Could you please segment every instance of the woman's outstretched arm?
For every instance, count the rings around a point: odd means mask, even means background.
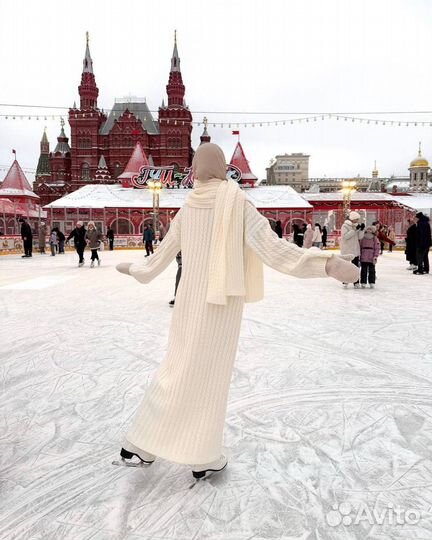
[[[342,281],[355,282],[358,278],[358,272],[355,266],[334,255],[328,251],[323,251],[316,248],[303,249],[292,243],[280,238],[273,232],[267,219],[259,213],[251,203],[246,202],[245,209],[245,240],[248,247],[254,251],[265,264],[280,272],[300,278],[318,278],[330,276]]]
[[[181,209],[172,221],[168,232],[154,254],[140,263],[121,263],[115,267],[119,272],[131,275],[141,283],[148,283],[158,276],[161,272],[167,268],[181,249],[181,243],[180,239],[181,229]]]

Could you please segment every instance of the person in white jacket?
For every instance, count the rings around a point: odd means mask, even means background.
[[[353,257],[351,263],[357,267],[359,267],[360,247],[360,240],[363,238],[365,225],[360,223],[361,215],[353,210],[349,214],[348,219],[343,224],[341,228],[340,249],[341,256],[351,255]],[[358,279],[354,284],[354,288],[360,288],[359,281]],[[348,283],[344,283],[344,286],[347,287]]]
[[[314,228],[312,240],[312,246],[314,247],[321,248],[322,246],[322,233],[320,225],[316,223]]]
[[[141,283],[149,283],[167,267],[181,249],[183,270],[177,293],[169,335],[167,353],[151,383],[128,431],[120,455],[126,465],[133,465],[132,460],[138,458],[141,463],[151,464],[158,457],[191,466],[194,478],[202,478],[210,471],[221,471],[228,462],[222,452],[223,434],[230,382],[237,349],[244,303],[263,299],[263,262],[276,270],[298,278],[333,277],[341,281],[356,281],[357,273],[350,263],[328,252],[302,249],[278,237],[272,230],[267,219],[257,211],[238,184],[226,178],[226,161],[222,150],[214,143],[205,143],[197,149],[193,161],[194,188],[172,222],[168,232],[154,255],[140,264],[122,263],[116,266],[118,271],[131,276]]]

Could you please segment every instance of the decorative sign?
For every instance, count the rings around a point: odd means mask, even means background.
[[[183,172],[174,170],[174,166],[157,167],[153,166],[142,166],[138,174],[131,177],[131,183],[134,188],[146,188],[148,181],[160,181],[163,187],[168,189],[179,188],[193,188],[193,175],[191,167],[184,168]],[[241,177],[241,173],[240,169],[232,165],[228,165],[227,168],[226,178],[240,183]]]

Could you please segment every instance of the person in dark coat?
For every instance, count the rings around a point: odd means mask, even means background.
[[[57,233],[58,243],[58,252],[59,254],[63,254],[65,253],[64,249],[65,241],[65,236],[62,231],[61,232],[57,226],[55,229]]]
[[[324,249],[328,246],[326,245],[328,232],[327,230],[327,227],[324,225],[322,228],[322,248]]]
[[[297,224],[293,224],[293,241],[298,247],[302,247],[303,245],[304,233]]]
[[[275,231],[279,238],[282,238],[283,236],[283,232],[281,222],[282,221],[278,220],[277,219],[275,227]]]
[[[27,223],[26,218],[20,218],[19,221],[21,224],[21,237],[23,241],[24,253],[23,258],[32,257],[32,244],[33,240],[32,231],[30,225]]]
[[[84,252],[86,245],[86,240],[85,238],[86,234],[86,230],[84,226],[82,221],[78,221],[75,228],[71,232],[68,237],[65,244],[67,244],[72,237],[73,239],[75,248],[79,257],[79,262],[78,266],[81,267],[84,265]]]
[[[114,232],[112,228],[110,226],[107,231],[106,236],[109,241],[109,250],[113,250],[114,242]]]
[[[406,236],[405,240],[406,244],[405,252],[406,258],[409,264],[408,270],[415,270],[417,266],[416,241],[417,231],[417,227],[416,222],[412,219],[408,219],[408,227],[406,232]]]
[[[417,264],[417,269],[412,273],[417,274],[429,274],[429,262],[428,253],[431,246],[431,229],[428,217],[421,212],[416,214],[417,223],[416,232],[416,242]]]
[[[143,242],[145,246],[146,254],[145,258],[146,257],[147,257],[154,252],[153,249],[153,241],[155,237],[153,229],[148,225],[145,225],[144,229],[143,238]]]

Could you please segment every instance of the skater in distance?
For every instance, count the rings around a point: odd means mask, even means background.
[[[183,271],[176,297],[166,355],[155,375],[129,428],[121,453],[123,464],[132,465],[131,459],[139,459],[141,463],[151,464],[158,457],[191,466],[194,478],[201,478],[213,471],[221,471],[228,463],[222,451],[223,433],[230,382],[237,349],[244,302],[257,302],[264,297],[263,263],[283,273],[300,278],[317,278],[330,276],[340,281],[353,282],[358,279],[358,269],[349,262],[328,252],[316,249],[305,250],[278,237],[272,230],[266,218],[260,214],[234,181],[226,179],[226,161],[222,149],[213,143],[204,143],[197,149],[193,161],[194,188],[172,222],[168,232],[155,254],[139,264],[121,263],[116,267],[119,272],[131,276],[141,283],[149,283],[171,263],[178,252],[182,251]]]

